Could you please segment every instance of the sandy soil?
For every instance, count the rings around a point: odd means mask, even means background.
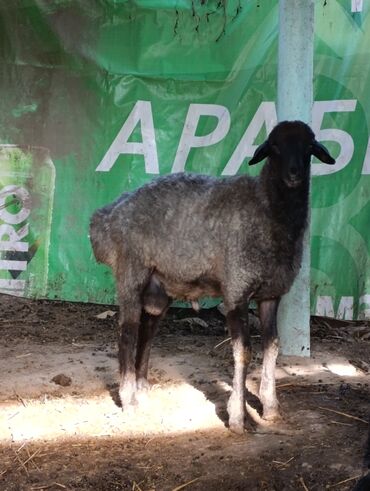
[[[312,355],[310,359],[280,357],[277,372],[279,398],[284,421],[277,425],[266,426],[259,416],[260,406],[257,396],[261,361],[259,330],[253,329],[254,356],[248,378],[248,431],[244,437],[233,436],[227,429],[226,403],[231,389],[232,365],[230,345],[225,341],[224,317],[215,309],[197,314],[190,310],[177,309],[171,311],[155,341],[149,377],[154,387],[138,406],[124,413],[117,404],[116,315],[100,320],[97,315],[110,310],[116,313],[117,307],[27,300],[0,295],[0,368],[2,375],[0,390],[0,490],[130,490],[134,491],[201,490],[350,490],[362,472],[362,459],[370,407],[369,382],[370,326],[362,323],[343,323],[316,318],[312,320]]]

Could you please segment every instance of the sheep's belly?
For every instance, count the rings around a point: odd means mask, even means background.
[[[174,299],[190,301],[195,301],[203,297],[218,297],[222,296],[220,285],[218,281],[212,278],[202,277],[190,282],[180,282],[161,275],[160,273],[156,272],[156,274],[161,282],[168,296]]]
[[[258,301],[263,300],[280,297],[285,294],[289,291],[298,271],[298,268],[293,269],[290,264],[289,267],[281,266],[276,268],[274,272],[270,277],[262,279],[260,284],[258,288],[256,288],[254,297],[252,298]]]

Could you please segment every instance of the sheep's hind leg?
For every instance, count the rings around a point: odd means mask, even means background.
[[[152,341],[157,331],[159,322],[165,315],[170,304],[170,299],[167,295],[161,283],[153,273],[143,293],[143,308],[142,312],[137,346],[136,359],[136,369],[137,389],[142,390],[150,388],[147,379],[149,360]]]
[[[136,361],[136,370],[137,390],[145,390],[149,389],[149,383],[147,379],[149,360],[152,342],[153,339],[158,329],[159,322],[164,316],[167,309],[160,315],[155,316],[143,311],[142,313],[137,346]]]
[[[136,402],[135,396],[137,388],[135,369],[135,364],[134,355],[136,348],[139,326],[139,318],[135,318],[129,317],[121,322],[120,321],[121,331],[119,342],[119,355],[120,377],[120,382],[119,393],[122,406],[124,408],[131,404],[135,404]]]
[[[263,334],[263,349],[264,351],[261,381],[259,394],[263,407],[263,419],[270,421],[274,421],[280,418],[278,403],[276,393],[275,375],[276,365],[276,361],[278,354],[277,314],[280,298],[268,300],[259,302],[259,313]]]
[[[142,301],[140,293],[144,288],[148,280],[148,272],[141,270],[138,271],[133,268],[126,268],[121,274],[117,274],[117,286],[120,309],[119,323],[121,330],[119,341],[119,351],[120,381],[119,394],[122,406],[124,408],[137,402],[135,397],[137,389],[135,362],[139,329],[142,309]]]
[[[245,395],[246,389],[245,385],[248,366],[251,358],[251,348],[249,331],[248,318],[242,307],[238,307],[228,312],[226,317],[229,331],[232,341],[234,365],[233,390],[228,402],[229,426],[230,430],[238,434],[244,433],[245,405]]]

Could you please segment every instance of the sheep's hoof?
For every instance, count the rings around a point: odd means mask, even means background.
[[[127,408],[129,406],[136,405],[137,403],[135,395],[136,395],[137,386],[136,381],[126,380],[121,385],[119,391],[119,395],[121,403],[123,409]]]
[[[142,377],[138,379],[137,380],[137,390],[140,391],[146,392],[150,390],[151,386],[147,379],[143,377]]]
[[[236,421],[230,421],[229,424],[229,428],[232,433],[239,435],[243,435],[247,432],[246,431],[244,427],[244,422]]]
[[[239,394],[237,394],[233,391],[228,401],[227,408],[229,416],[229,428],[232,432],[240,435],[244,433],[244,400],[240,398]]]
[[[282,421],[282,418],[277,408],[272,408],[270,409],[264,409],[263,412],[263,419],[268,422],[275,423]]]

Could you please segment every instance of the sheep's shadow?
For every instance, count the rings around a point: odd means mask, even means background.
[[[199,391],[202,392],[206,399],[214,405],[216,415],[224,425],[225,427],[229,427],[229,418],[227,409],[227,405],[231,392],[215,382],[201,381],[192,380],[190,377],[184,377],[184,381]],[[122,405],[119,394],[119,384],[105,379],[105,387],[113,402],[118,408],[122,409]],[[246,404],[261,416],[262,414],[262,405],[258,397],[246,389]],[[251,416],[247,409],[245,424],[246,429],[250,431],[255,431],[257,426],[256,421]]]
[[[227,428],[229,425],[229,417],[227,409],[227,406],[231,391],[224,388],[218,384],[213,382],[200,382],[189,380],[188,382],[196,389],[203,393],[206,399],[210,401],[214,406],[216,415]],[[251,392],[246,388],[245,395],[247,408],[248,410],[248,405],[252,410],[257,412],[261,418],[262,412],[262,405],[258,397]],[[251,416],[247,409],[246,414],[245,425],[246,429],[254,431],[257,427],[257,423]]]
[[[117,383],[112,383],[106,382],[105,386],[107,391],[108,391],[111,398],[113,402],[118,408],[122,409],[122,405],[119,394],[119,384]]]
[[[229,418],[227,410],[227,405],[230,395],[230,391],[226,390],[211,382],[200,383],[187,381],[196,389],[203,393],[206,399],[210,401],[214,406],[216,415],[226,427],[230,426],[228,422]],[[118,408],[122,409],[122,404],[119,395],[119,383],[106,383],[106,388],[113,402]],[[258,398],[252,393],[246,389],[246,399],[247,405],[251,407],[261,415],[262,413],[262,406]],[[246,415],[245,426],[248,431],[255,431],[257,424],[247,411]]]

